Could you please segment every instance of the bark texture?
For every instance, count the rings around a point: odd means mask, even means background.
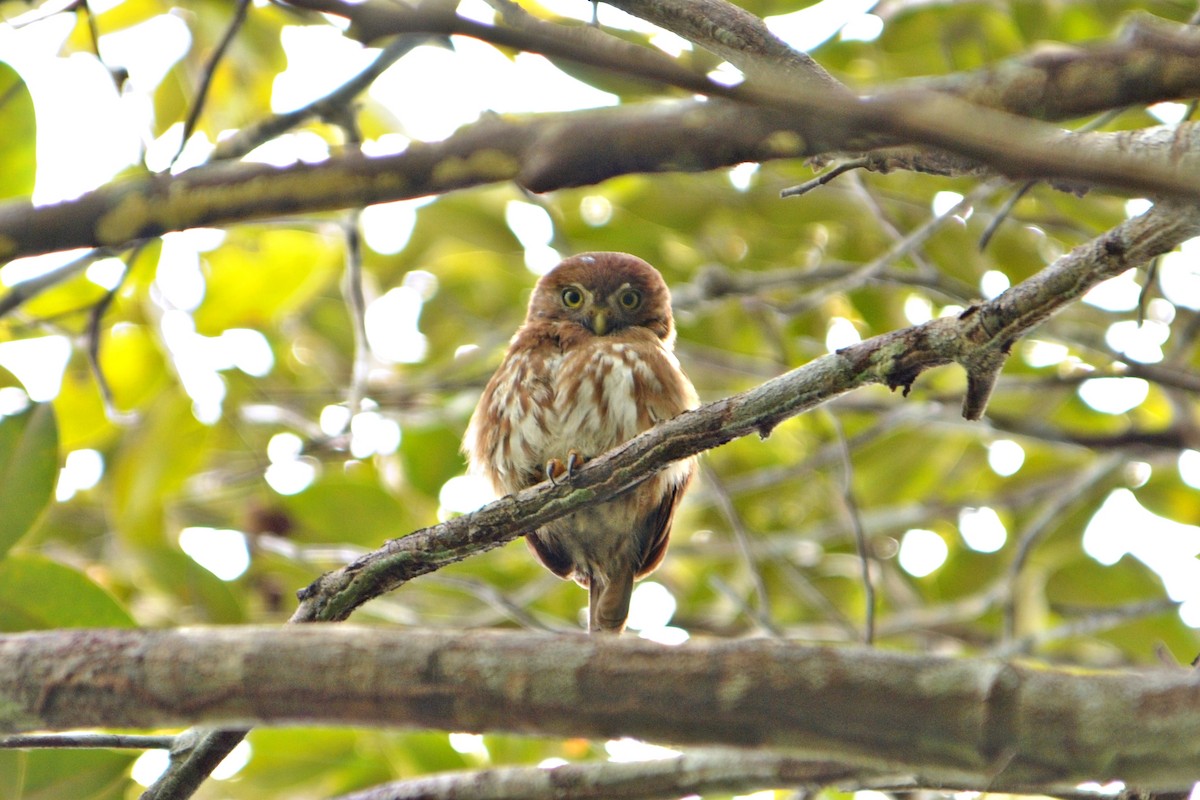
[[[679,744],[782,748],[799,755],[901,774],[911,772],[944,786],[967,785],[1065,791],[1085,780],[1119,780],[1160,790],[1190,787],[1200,755],[1200,681],[1187,669],[1083,673],[1003,660],[933,657],[857,647],[819,648],[769,641],[693,642],[676,649],[629,638],[502,633],[402,632],[350,626],[279,628],[238,627],[168,631],[96,630],[20,634],[0,638],[0,729],[10,732],[104,726],[160,727],[199,722],[228,725],[337,724],[602,737],[628,736]]]

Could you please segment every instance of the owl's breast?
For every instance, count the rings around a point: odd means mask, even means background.
[[[655,412],[664,393],[663,383],[650,363],[652,359],[661,359],[663,354],[618,341],[611,342],[599,337],[589,346],[579,348],[564,355],[558,367],[555,384],[553,438],[559,439],[555,446],[577,450],[589,457],[599,454],[651,427],[662,416]]]
[[[697,405],[696,394],[672,354],[648,334],[643,338],[592,337],[565,348],[545,346],[512,350],[490,382],[468,428],[464,444],[474,470],[488,477],[499,494],[512,492],[543,480],[547,461],[566,458],[571,450],[591,459],[661,422]],[[683,470],[672,478],[680,481],[687,468]]]

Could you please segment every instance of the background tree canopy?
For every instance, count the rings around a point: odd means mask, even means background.
[[[1018,658],[1090,668],[1168,665],[1181,672],[1200,649],[1200,172],[1190,98],[1200,97],[1200,37],[1188,2],[0,3],[0,631],[262,625],[352,617],[403,636],[409,628],[466,637],[447,641],[512,654],[511,664],[555,668],[566,650],[484,629],[551,631],[580,651],[655,658],[635,639],[685,645],[678,652],[676,689],[702,688],[699,640],[893,650],[948,659],[938,669]],[[406,780],[378,796],[672,797],[904,788],[1065,791],[1079,782],[1131,779],[1147,790],[1181,789],[1166,763],[1117,755],[1038,773],[1024,744],[986,741],[990,764],[923,771],[865,734],[858,749],[781,740],[790,750],[690,751],[687,759],[646,763],[665,754],[619,733],[651,732],[664,742],[737,745],[780,742],[726,723],[694,736],[617,712],[591,727],[530,710],[529,722],[421,716],[401,726],[256,727],[225,770],[200,788],[200,797],[325,797]],[[477,396],[519,322],[535,278],[566,254],[627,250],[659,267],[674,293],[679,353],[704,402],[714,404],[639,449],[588,466],[579,485],[544,488],[470,515],[488,498],[465,474],[458,443]],[[575,642],[586,593],[539,568],[519,541],[523,521],[610,494],[672,457],[705,451],[664,566],[635,593],[631,632],[620,643]],[[0,798],[133,797],[156,770],[136,749],[0,749]],[[877,699],[879,732],[923,715],[904,662],[886,662],[890,694]],[[102,728],[264,720],[268,712],[104,718]],[[817,721],[857,695],[835,680]],[[418,783],[429,773],[475,769],[461,784]],[[592,694],[624,690],[620,672],[604,673]],[[738,648],[713,650],[710,663],[737,669]]]

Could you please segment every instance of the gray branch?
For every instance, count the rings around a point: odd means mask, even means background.
[[[592,762],[560,765],[552,768],[513,767],[441,774],[386,784],[339,797],[335,800],[555,800],[668,800],[694,794],[711,793],[743,793],[771,787],[822,786],[856,777],[855,771],[835,763],[807,760],[768,752],[713,748],[686,753],[675,758],[629,763]]]
[[[780,750],[796,758],[835,762],[862,774],[917,775],[925,785],[1044,793],[1067,792],[1081,782],[1120,780],[1149,792],[1190,788],[1200,759],[1200,690],[1192,670],[1166,669],[1084,672],[996,659],[929,656],[856,647],[820,648],[763,640],[696,642],[673,648],[628,638],[509,633],[409,632],[352,626],[162,630],[103,630],[39,632],[0,636],[0,731],[57,730],[93,726],[153,728],[200,722],[227,725],[354,725],[607,738],[625,736],[682,745],[713,745]]]
[[[1171,249],[1184,240],[1200,233],[1200,208],[1159,204],[1149,211],[1074,249],[1050,266],[991,301],[970,308],[958,317],[942,318],[875,337],[816,360],[740,394],[712,402],[659,425],[585,465],[568,483],[545,483],[504,498],[474,512],[391,541],[340,570],[325,574],[304,591],[293,621],[343,620],[363,603],[418,576],[495,547],[582,506],[606,500],[629,488],[668,464],[750,434],[768,436],[777,424],[864,385],[881,384],[907,391],[923,371],[955,362],[967,370],[969,382],[963,413],[969,420],[982,416],[990,390],[1013,344],[1023,335],[1100,282]]]
[[[799,158],[835,151],[917,144],[955,154],[961,160],[946,171],[960,170],[962,157],[993,172],[1020,179],[1041,178],[1076,187],[1104,186],[1138,194],[1200,199],[1195,125],[1119,134],[1066,134],[1053,126],[975,104],[947,92],[908,87],[881,90],[866,99],[800,84],[785,92],[774,86],[722,87],[646,50],[591,49],[568,37],[484,25],[452,16],[395,12],[397,33],[463,34],[598,65],[711,95],[710,101],[681,100],[558,114],[483,119],[439,143],[413,143],[404,153],[371,159],[353,150],[314,165],[213,164],[173,176],[147,176],[112,183],[71,201],[36,208],[23,200],[0,205],[0,259],[85,246],[119,247],[169,231],[338,209],[434,194],[508,180],[536,192],[592,184],[625,173],[707,170],[744,162]],[[1070,68],[1031,59],[1026,67],[1083,76],[1112,62],[1114,49],[1127,60],[1143,57],[1149,65],[1135,82],[1141,101],[1150,102],[1200,92],[1200,35],[1142,25],[1156,34],[1152,42],[1137,36],[1072,57]],[[879,151],[877,168],[905,168],[911,164],[903,150]],[[349,7],[334,3],[338,8],[380,11],[371,2]]]

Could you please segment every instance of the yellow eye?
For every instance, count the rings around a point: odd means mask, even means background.
[[[634,310],[640,305],[641,299],[641,295],[638,291],[631,289],[622,291],[617,300],[623,309],[630,310]]]
[[[561,297],[564,304],[567,308],[579,308],[583,303],[583,296],[580,290],[574,287],[568,287],[562,291]]]

